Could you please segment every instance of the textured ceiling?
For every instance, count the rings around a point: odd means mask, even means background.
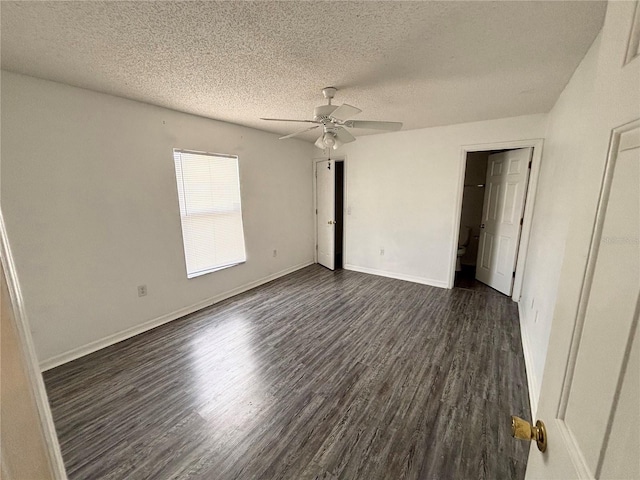
[[[302,125],[260,121],[258,117],[311,118],[313,107],[324,103],[320,90],[327,85],[339,88],[334,104],[348,103],[364,110],[356,119],[401,121],[409,129],[512,116],[549,111],[602,25],[606,3],[589,1],[441,2],[270,2],[202,2],[198,1],[116,2],[1,2],[1,68],[225,121],[279,133],[291,133]],[[356,136],[373,132],[354,130]],[[314,131],[303,138],[316,139]]]

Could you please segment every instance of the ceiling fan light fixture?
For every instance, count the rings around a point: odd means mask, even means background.
[[[323,135],[323,141],[324,145],[328,148],[338,148],[336,147],[337,141],[336,143],[336,138],[333,133],[329,132],[328,132]]]

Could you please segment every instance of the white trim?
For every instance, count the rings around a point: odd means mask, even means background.
[[[296,271],[313,264],[315,262],[305,262],[245,284],[202,301],[145,322],[134,327],[124,330],[42,361],[40,365],[41,370],[45,371],[89,354],[152,329],[214,304]]]
[[[399,273],[391,272],[348,264],[344,264],[343,269],[348,270],[391,278],[401,280],[437,287],[442,288],[449,288],[447,282],[422,277]]]
[[[31,335],[19,281],[6,230],[2,213],[0,210],[0,255],[11,303],[10,307],[13,312],[15,328],[20,342],[19,349],[24,357],[27,379],[34,398],[42,429],[43,438],[48,456],[52,474],[56,480],[63,480],[67,478],[58,440],[50,409],[43,379],[41,374],[38,370],[38,363]],[[2,470],[6,468],[4,458],[2,458]]]
[[[150,320],[143,323],[89,343],[42,361],[40,364],[41,371],[46,371],[117,343],[177,319],[213,304],[211,298],[203,301]]]
[[[525,364],[531,413],[531,418],[536,418],[540,391],[540,386],[535,371],[529,334],[525,327],[527,322],[520,321],[520,332]],[[521,320],[524,315],[524,310],[521,306],[521,302],[517,302],[518,307],[519,317]]]
[[[537,187],[541,163],[544,139],[534,139],[500,142],[461,146],[461,154],[459,164],[458,194],[454,211],[454,215],[450,266],[448,288],[453,288],[455,277],[455,268],[457,253],[458,232],[459,232],[467,153],[472,152],[533,147],[532,166],[528,182],[527,194],[525,200],[524,218],[520,236],[520,243],[516,263],[516,272],[512,292],[512,298],[516,303],[520,299],[531,229]]]

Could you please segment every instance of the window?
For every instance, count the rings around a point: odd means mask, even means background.
[[[174,156],[187,276],[191,278],[235,265],[246,261],[245,244],[243,230],[238,163],[238,157],[234,156],[174,149]]]

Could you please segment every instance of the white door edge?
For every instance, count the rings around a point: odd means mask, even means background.
[[[6,230],[3,216],[0,209],[0,257],[4,270],[13,312],[17,334],[20,340],[20,346],[24,357],[27,377],[36,402],[36,407],[42,428],[43,437],[52,471],[56,480],[65,480],[67,477],[57,435],[54,424],[42,375],[39,369],[38,362],[29,327],[22,294]]]

